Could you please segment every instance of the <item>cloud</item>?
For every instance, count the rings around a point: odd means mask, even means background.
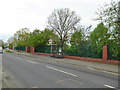
[[[22,28],[26,27],[30,29],[32,31],[37,28],[41,30],[42,30],[46,27],[47,21],[47,17],[51,14],[54,9],[63,8],[70,8],[70,10],[75,10],[78,15],[81,16],[82,20],[81,19],[81,24],[86,25],[84,26],[89,26],[91,23],[95,28],[96,22],[92,21],[92,18],[95,17],[95,12],[99,6],[99,5],[103,5],[104,2],[110,2],[110,0],[1,0],[0,3],[0,35],[3,39],[7,40],[6,39],[4,36],[8,37],[7,38],[12,35],[18,30],[20,30]],[[10,33],[11,35],[9,35]]]
[[[8,38],[14,36],[11,34],[7,34],[4,33],[0,34],[0,40],[4,40],[2,41],[7,42]]]

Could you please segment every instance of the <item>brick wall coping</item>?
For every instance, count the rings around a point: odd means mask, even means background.
[[[110,60],[106,60],[106,61],[102,59],[92,58],[83,57],[75,56],[66,56],[65,54],[64,58],[67,58],[71,59],[84,61],[93,62],[100,63],[107,64],[120,65],[120,61]],[[52,54],[46,53],[36,53],[36,52],[33,54],[39,55],[50,56]]]
[[[120,61],[114,60],[106,60],[106,61],[102,59],[92,58],[83,57],[73,56],[64,56],[64,58],[66,58],[78,60],[91,62],[95,62],[99,63],[108,64],[120,65]]]

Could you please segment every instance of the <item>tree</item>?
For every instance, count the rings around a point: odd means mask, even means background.
[[[109,43],[109,39],[111,35],[112,34],[108,33],[108,29],[105,27],[103,23],[99,23],[101,24],[98,24],[96,28],[95,27],[94,31],[92,31],[89,38],[91,45],[91,46],[93,49],[93,53],[94,53],[98,56],[102,55],[101,52],[102,54],[102,49],[103,45],[108,45]]]
[[[111,34],[109,32],[108,34],[108,29],[105,27],[103,23],[102,23],[98,24],[98,26],[94,29],[93,33],[92,31],[89,38],[91,43],[93,44],[97,44],[104,45],[108,44],[108,39],[109,39]]]
[[[82,43],[82,31],[81,30],[79,31],[74,32],[72,36],[71,37],[70,44],[73,45],[77,45],[81,43]]]
[[[88,41],[90,30],[92,26],[90,25],[89,27],[77,26],[79,27],[75,28],[75,32],[72,34],[70,42],[71,45],[76,45],[86,43],[84,42]]]
[[[39,46],[41,42],[41,38],[42,38],[40,34],[41,34],[41,31],[39,29],[35,29],[34,31],[30,33],[30,36],[28,40],[29,42],[29,46]]]
[[[5,46],[8,46],[8,48],[12,48],[14,44],[14,37],[10,37],[7,41],[6,45],[7,44],[9,44]]]
[[[77,30],[72,34],[70,42],[71,45],[70,50],[72,52],[72,56],[74,53],[75,57],[76,55],[79,56],[80,54],[80,56],[82,55],[78,52],[83,50],[79,50],[80,46],[81,45],[82,45],[84,41],[83,42],[84,38],[83,36],[84,36],[81,29],[79,30]]]
[[[50,30],[46,28],[42,31],[41,31],[38,29],[34,30],[30,35],[29,41],[30,43],[29,44],[30,46],[34,46],[35,47],[35,51],[37,52],[46,53],[50,53],[50,49],[49,51],[50,47],[46,45],[49,43],[49,39],[52,39],[54,35],[54,38],[58,38],[57,37],[53,31],[54,30]],[[53,41],[53,43],[54,43],[54,42]]]
[[[99,10],[96,14],[98,15],[98,18],[95,20],[99,20],[104,23],[105,23],[107,28],[108,28],[109,32],[111,32],[111,38],[116,41],[118,41],[115,43],[119,43],[120,46],[120,40],[117,39],[120,37],[119,32],[120,34],[120,30],[118,24],[119,26],[119,17],[118,19],[119,15],[119,9],[118,2],[116,1],[111,0],[111,3],[109,4],[105,4],[104,7],[99,8]]]
[[[118,57],[120,57],[120,1],[118,0],[119,1],[111,0],[111,3],[109,4],[105,4],[105,6],[100,8],[98,12],[97,13],[98,17],[97,20],[101,20],[100,21],[105,23],[108,28],[109,32],[111,32],[111,40],[114,41],[115,41],[115,46],[116,44],[118,48],[117,53],[118,51]]]
[[[22,29],[17,31],[14,35],[14,42],[15,46],[19,46],[17,47],[21,46],[25,46],[29,44],[28,40],[30,32],[28,28],[22,28]]]
[[[41,46],[44,47],[47,43],[48,45],[49,39],[52,39],[54,35],[56,38],[57,36],[56,37],[53,31],[54,30],[50,30],[46,28],[45,30],[41,31],[37,29],[33,31],[30,35],[29,41],[30,43],[29,42],[30,46]]]
[[[111,0],[111,3],[110,4],[106,4],[102,7],[101,7],[97,10],[99,11],[95,13],[98,15],[98,19],[97,17],[96,20],[100,20],[100,21],[105,23],[108,28],[112,27],[114,29],[113,27],[116,27],[116,23],[118,23],[118,8],[119,10],[118,6],[118,2],[116,1]]]
[[[89,49],[88,35],[88,32],[91,26],[90,26],[86,28],[82,26],[81,26],[77,28],[76,28],[75,32],[72,34],[70,42],[71,46],[69,49],[70,51],[68,53],[70,52],[70,55],[72,55],[84,57],[90,57],[88,49]]]
[[[74,31],[74,28],[80,20],[80,17],[77,16],[75,12],[76,11],[71,11],[67,8],[63,9],[58,9],[54,10],[50,16],[48,18],[48,25],[51,29],[55,31],[56,34],[57,32],[59,39],[60,37],[60,43],[62,46],[62,48],[65,42],[66,41],[67,41],[70,36],[72,32],[73,29]]]

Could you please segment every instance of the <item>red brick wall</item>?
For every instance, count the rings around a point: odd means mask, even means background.
[[[64,58],[67,58],[77,60],[83,61],[94,62],[100,63],[109,64],[120,65],[120,61],[114,61],[116,60],[112,61],[114,60],[108,60],[108,46],[103,46],[103,59],[90,58],[84,57],[70,56],[64,56]],[[40,55],[51,56],[50,54],[46,53],[37,53],[34,51],[34,47],[30,46],[26,46],[26,51],[24,52],[30,52],[34,54]]]
[[[26,46],[26,51],[24,52],[29,52],[34,53],[34,47],[32,46]]]
[[[28,46],[26,46],[25,49],[26,49],[25,51],[27,54],[28,50]]]
[[[103,60],[106,60],[104,61],[108,60],[108,46],[103,46]]]
[[[33,46],[32,48],[32,52],[34,55],[35,50]]]

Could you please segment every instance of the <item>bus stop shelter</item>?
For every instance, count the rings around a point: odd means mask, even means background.
[[[53,44],[52,44],[47,45],[51,47],[50,48],[51,57],[62,58],[63,58],[62,47],[61,45]]]

